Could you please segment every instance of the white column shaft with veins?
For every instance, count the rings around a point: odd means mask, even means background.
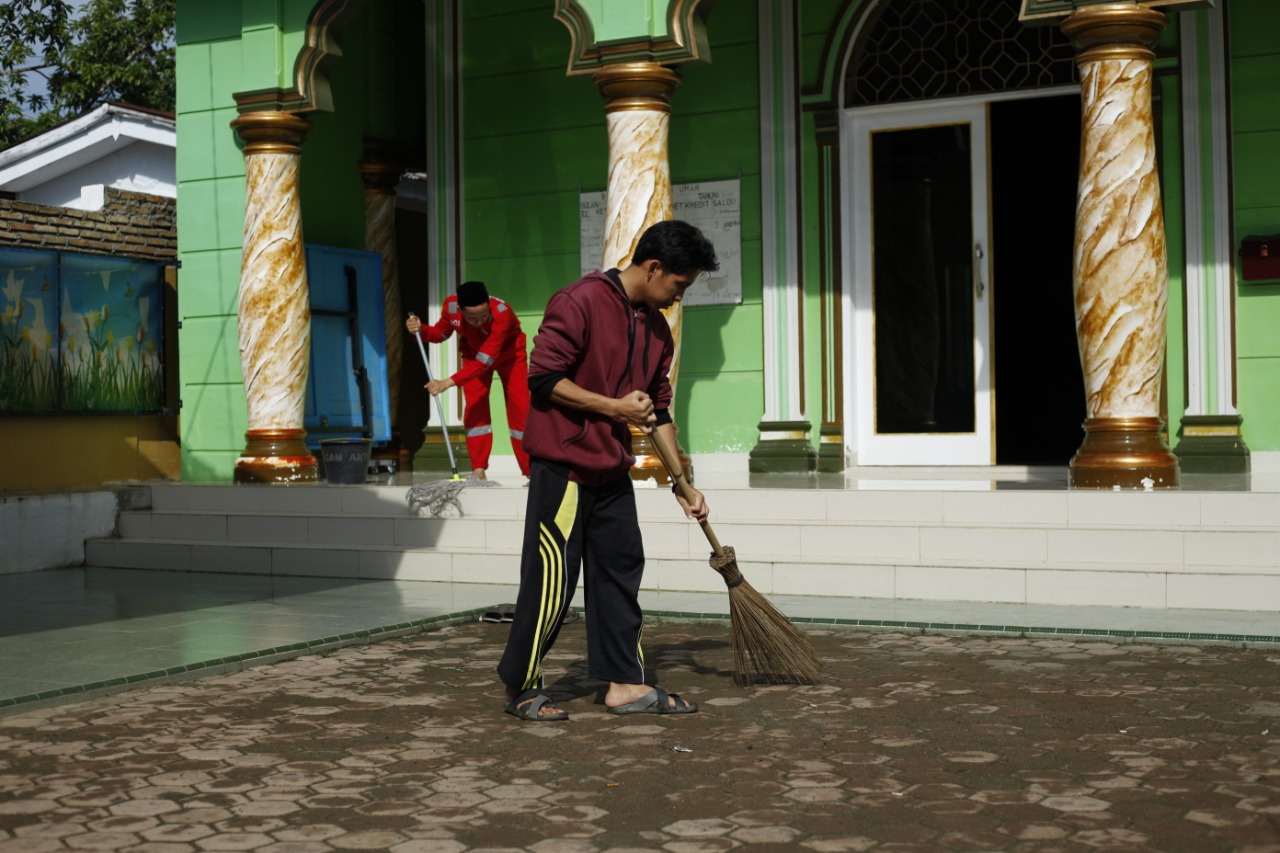
[[[672,197],[668,157],[668,136],[669,114],[654,110],[629,109],[612,112],[607,115],[609,153],[604,268],[626,266],[642,233],[651,225],[671,217]]]
[[[630,109],[611,112],[607,115],[609,142],[609,157],[604,260],[603,268],[626,268],[642,234],[650,225],[672,218],[672,197],[668,153],[669,113],[657,110]],[[682,314],[679,302],[663,312],[671,328],[675,349],[669,378],[674,389],[678,370],[681,338]]]
[[[366,213],[365,248],[380,255],[381,259],[386,345],[386,365],[391,419],[393,425],[397,423],[400,391],[404,336],[404,320],[398,275],[397,249],[395,235],[395,194],[384,190],[365,189]]]
[[[1151,110],[1152,63],[1146,60],[1124,58],[1081,63],[1084,122],[1074,261],[1076,316],[1085,375],[1088,415],[1097,418],[1158,417],[1165,338],[1167,259]]]
[[[669,99],[681,80],[673,70],[651,62],[637,62],[603,66],[593,77],[607,103],[606,110],[609,150],[603,269],[627,267],[643,232],[657,222],[671,219],[673,211],[668,151]],[[675,349],[669,377],[674,389],[676,383],[680,351],[682,318],[681,305],[677,303],[664,312],[673,336]]]
[[[239,342],[250,429],[302,429],[310,342],[310,308],[304,256],[299,195],[299,153],[262,152],[246,155],[247,190],[242,273],[239,295]]]

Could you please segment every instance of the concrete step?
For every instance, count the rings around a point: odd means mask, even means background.
[[[705,487],[719,541],[735,546],[741,567],[757,590],[770,594],[1254,610],[1280,608],[1280,493],[900,490],[880,491],[722,489]],[[526,491],[521,487],[467,488],[460,493],[461,517],[419,518],[408,510],[405,486],[320,486],[153,485],[151,509],[121,512],[118,537],[89,540],[85,560],[91,566],[509,584],[517,576]],[[641,488],[636,491],[647,555],[646,588],[712,592],[724,588],[719,576],[705,565],[710,548],[699,526],[685,519],[667,491]]]
[[[715,519],[751,523],[836,522],[842,524],[910,524],[1077,527],[1131,529],[1171,529],[1280,531],[1280,492],[1103,492],[1007,489],[963,491],[928,488],[928,483],[918,489],[849,491],[781,489],[704,488]],[[319,516],[411,516],[404,486],[326,486],[257,487],[253,486],[156,484],[150,486],[154,511]],[[523,517],[527,493],[522,487],[502,486],[491,488],[465,487],[458,495],[466,519]],[[666,489],[637,488],[637,501],[642,520],[662,520],[679,513]]]

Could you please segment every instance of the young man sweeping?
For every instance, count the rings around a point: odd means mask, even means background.
[[[637,599],[644,567],[643,545],[629,470],[634,463],[628,424],[659,433],[671,448],[676,446],[669,375],[675,345],[662,310],[674,304],[701,273],[719,269],[713,245],[696,227],[682,221],[665,221],[646,229],[626,269],[592,273],[552,295],[534,342],[529,379],[532,401],[524,443],[531,457],[531,474],[516,612],[498,674],[506,687],[506,711],[526,721],[567,720],[568,713],[554,704],[543,687],[541,662],[554,644],[585,563],[585,582],[589,677],[610,682],[604,701],[610,713],[682,714],[697,711],[697,706],[645,682],[641,637],[644,619]],[[702,494],[694,489],[692,503],[676,495],[687,517],[702,520],[709,514]]]
[[[475,478],[486,479],[493,440],[489,398],[494,373],[502,379],[511,444],[522,474],[529,476],[529,460],[522,443],[529,402],[527,375],[526,339],[517,316],[507,303],[489,294],[483,281],[467,281],[458,286],[456,294],[445,299],[440,319],[431,326],[423,326],[417,316],[410,316],[406,322],[407,330],[431,343],[441,343],[458,332],[461,368],[450,377],[432,380],[424,387],[433,397],[456,385],[462,387],[465,403],[463,419],[468,454]]]

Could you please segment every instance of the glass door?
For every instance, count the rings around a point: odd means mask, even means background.
[[[991,465],[994,461],[990,331],[986,106],[976,105],[890,107],[846,112],[854,253],[851,267],[854,295],[852,318],[855,389],[852,395],[859,465]]]

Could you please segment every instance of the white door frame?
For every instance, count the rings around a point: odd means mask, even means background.
[[[853,378],[852,385],[843,396],[847,459],[858,465],[988,466],[995,464],[994,397],[992,370],[992,273],[990,243],[988,105],[996,101],[1048,97],[1079,91],[1078,85],[986,94],[968,97],[845,109],[840,116],[840,159],[845,177],[840,188],[842,220],[846,222],[842,274],[848,285],[842,296],[844,376]],[[975,258],[975,270],[984,286],[974,288],[975,431],[963,434],[905,434],[883,435],[875,433],[874,388],[874,318],[872,310],[872,269],[869,172],[870,164],[869,133],[879,130],[958,124],[970,124],[973,241],[982,247],[982,258]]]

